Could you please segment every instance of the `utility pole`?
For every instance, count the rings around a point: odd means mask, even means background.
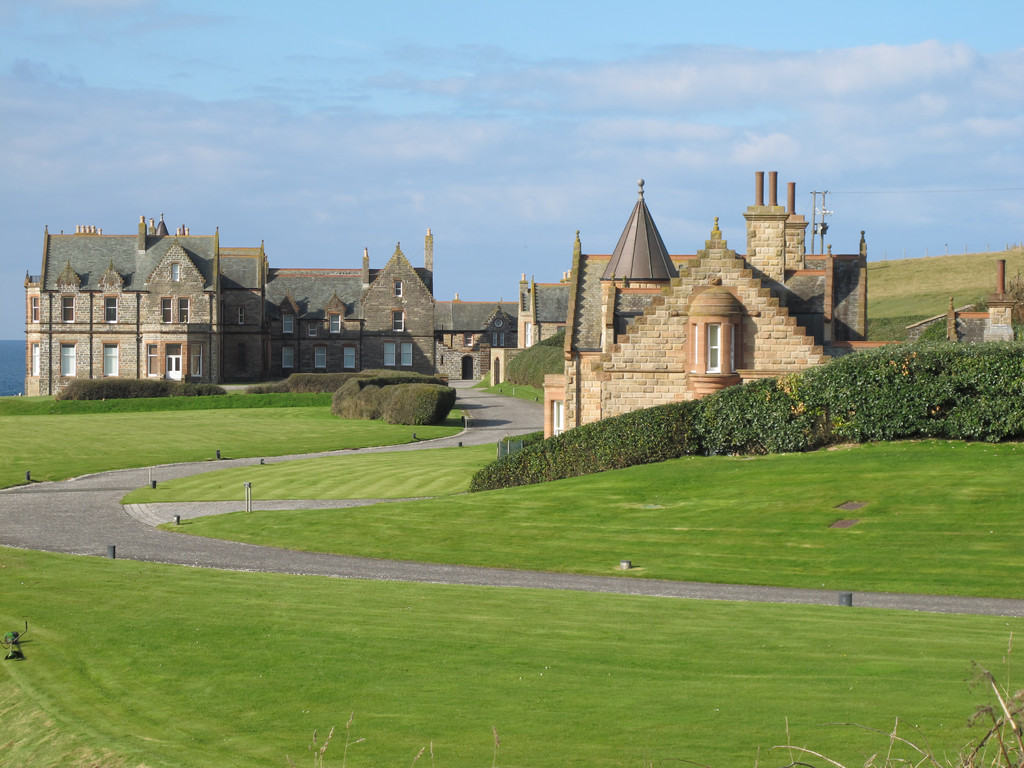
[[[812,221],[812,249],[811,254],[814,255],[814,237],[819,236],[819,246],[818,253],[823,255],[825,251],[824,242],[824,237],[828,230],[828,224],[825,220],[825,217],[834,213],[826,208],[826,197],[828,190],[812,192],[812,208],[813,212]],[[817,206],[817,195],[821,195],[822,201],[820,210]],[[819,214],[821,218],[820,223],[818,219]]]

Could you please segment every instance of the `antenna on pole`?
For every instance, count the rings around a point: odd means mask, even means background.
[[[814,237],[819,236],[819,254],[824,254],[825,250],[824,245],[824,237],[828,230],[829,226],[824,217],[834,214],[834,212],[826,208],[826,196],[829,190],[811,192],[813,196],[812,237],[812,256],[814,253]],[[817,206],[817,195],[821,195],[822,201],[820,209]],[[818,219],[819,215],[821,219],[819,223]]]

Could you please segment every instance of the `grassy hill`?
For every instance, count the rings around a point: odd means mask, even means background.
[[[997,259],[1006,259],[1006,281],[1018,273],[1024,274],[1024,249],[1018,248],[1006,251],[868,262],[869,336],[873,341],[904,338],[900,333],[905,325],[946,311],[951,295],[957,307],[974,302],[992,293],[996,289]]]

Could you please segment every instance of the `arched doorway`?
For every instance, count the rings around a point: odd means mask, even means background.
[[[491,385],[494,386],[502,382],[500,372],[501,363],[500,359],[495,358],[493,361],[492,374],[491,381]]]
[[[465,380],[468,379],[473,379],[474,369],[474,360],[472,355],[465,355],[462,359],[462,374],[461,378]]]

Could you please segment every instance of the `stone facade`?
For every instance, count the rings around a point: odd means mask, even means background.
[[[361,269],[272,269],[262,247],[221,248],[218,234],[197,237],[183,227],[170,236],[162,219],[159,224],[141,219],[137,235],[105,235],[95,227],[78,227],[74,235],[45,235],[41,274],[26,276],[26,395],[55,394],[73,378],[166,378],[200,382],[253,381],[283,377],[295,372],[322,372],[384,367],[434,374],[436,349],[433,293],[433,237],[427,231],[425,267],[413,267],[398,247],[382,269],[371,269],[365,250]],[[515,325],[514,312],[506,321]]]
[[[492,351],[508,348],[515,348],[518,344],[519,335],[517,330],[518,310],[515,302],[473,302],[461,301],[457,295],[452,301],[437,301],[434,317],[435,332],[435,355],[437,372],[449,379],[479,379],[492,371]]]
[[[770,195],[766,205],[763,194],[764,174],[757,174],[755,204],[745,210],[747,256],[729,249],[716,220],[703,249],[692,255],[673,256],[668,254],[646,207],[641,181],[639,199],[614,253],[608,256],[585,254],[577,234],[569,282],[564,374],[545,380],[546,434],[641,408],[698,397],[738,383],[798,371],[827,361],[830,354],[842,354],[864,341],[866,329],[866,246],[862,237],[858,254],[807,259],[804,244],[807,221],[795,212],[795,189],[790,184],[788,207],[777,205],[775,173],[769,175]]]
[[[1013,310],[1017,302],[1016,298],[1006,292],[1005,277],[1005,260],[1001,259],[996,261],[997,267],[996,291],[987,297],[988,311],[975,311],[974,304],[956,309],[951,296],[946,314],[937,315],[907,326],[908,340],[917,341],[929,327],[941,322],[946,325],[946,340],[967,343],[978,343],[992,341],[1014,341]]]

